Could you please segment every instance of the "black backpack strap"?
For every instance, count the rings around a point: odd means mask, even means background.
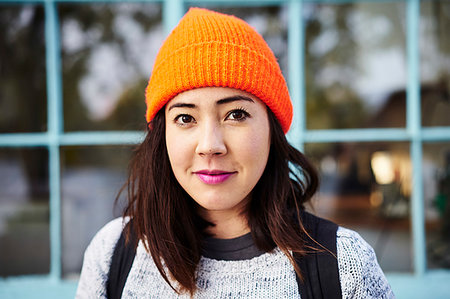
[[[294,253],[294,258],[299,266],[303,276],[303,280],[297,279],[298,286],[302,299],[313,299],[324,298],[329,299],[338,298],[342,298],[337,259],[336,234],[338,227],[335,223],[329,221],[315,216],[306,212],[300,214],[302,223],[312,238],[330,251],[324,249],[319,245],[311,240],[307,239],[306,244],[315,248],[320,249],[301,257]]]
[[[137,238],[134,232],[132,220],[130,220],[122,232],[120,237],[115,247],[112,258],[106,286],[107,298],[112,299],[121,298],[124,287],[135,257],[137,244]],[[128,242],[125,242],[125,231],[129,225],[130,237]]]

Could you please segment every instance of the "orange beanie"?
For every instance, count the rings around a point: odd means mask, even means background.
[[[235,17],[199,8],[191,8],[167,38],[157,55],[150,80],[146,89],[146,99],[147,109],[146,118],[149,123],[161,108],[176,95],[184,91],[202,87],[228,87],[242,90],[252,94],[264,102],[271,110],[279,121],[284,132],[288,131],[291,124],[293,111],[287,86],[276,59],[274,55],[264,40],[252,27],[242,20]]]

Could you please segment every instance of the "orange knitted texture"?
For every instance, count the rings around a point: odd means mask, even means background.
[[[281,125],[285,133],[289,130],[292,120],[293,111],[287,86],[276,59],[274,55],[264,40],[252,27],[242,20],[235,17],[199,8],[191,8],[167,38],[158,53],[146,91],[146,99],[147,109],[146,118],[149,123],[161,108],[176,95],[184,91],[202,87],[228,87],[242,90],[250,93],[262,100],[274,113]]]

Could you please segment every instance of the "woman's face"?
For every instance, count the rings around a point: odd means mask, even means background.
[[[252,190],[260,178],[266,166],[270,148],[270,131],[267,111],[264,103],[252,95],[236,89],[216,87],[207,87],[187,91],[177,95],[165,106],[166,128],[166,145],[172,169],[177,180],[184,189],[203,209],[207,215],[214,211],[227,212],[237,215],[243,210]]]

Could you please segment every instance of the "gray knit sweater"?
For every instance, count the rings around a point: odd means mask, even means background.
[[[300,298],[294,270],[288,259],[278,248],[270,253],[266,253],[248,260],[226,261],[202,257],[199,263],[197,284],[199,288],[194,298]],[[339,227],[337,234],[337,249],[339,273],[343,298],[394,298],[394,294],[377,262],[373,249],[355,232],[345,228]],[[77,291],[76,298],[106,298],[106,286],[111,259],[115,245],[119,238],[124,225],[123,218],[117,218],[109,223],[99,231],[90,244],[85,252],[83,266]],[[123,291],[122,298],[189,298],[189,295],[177,295],[164,280],[159,273],[151,257],[145,250],[141,241],[137,249],[136,256]]]

